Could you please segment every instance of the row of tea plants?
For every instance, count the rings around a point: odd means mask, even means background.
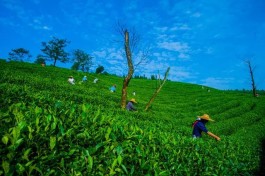
[[[264,110],[265,100],[262,96],[257,99],[248,94],[242,92],[224,91],[213,89],[209,92],[197,85],[175,82],[167,82],[148,112],[142,111],[156,87],[157,83],[153,80],[132,80],[128,92],[128,99],[132,97],[130,93],[136,91],[138,112],[131,113],[120,109],[120,93],[122,82],[122,78],[106,75],[88,75],[91,81],[94,77],[99,77],[100,82],[96,85],[91,82],[69,85],[66,80],[69,75],[81,79],[84,73],[76,72],[61,68],[47,67],[26,63],[1,61],[0,70],[0,101],[1,105],[0,116],[0,135],[1,139],[0,148],[1,161],[0,175],[255,175],[260,168],[261,156],[261,140],[265,139],[264,129],[265,125]],[[208,124],[209,130],[219,135],[222,140],[218,142],[205,135],[197,141],[191,138],[191,124],[197,116],[208,112],[216,121]],[[114,83],[118,85],[116,93],[110,93],[107,88]]]

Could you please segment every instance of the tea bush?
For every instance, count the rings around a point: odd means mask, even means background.
[[[159,84],[156,80],[132,79],[128,91],[128,99],[134,97],[138,102],[138,112],[128,112],[120,109],[120,102],[122,78],[109,75],[98,75],[72,71],[67,69],[52,67],[43,67],[34,64],[15,62],[6,62],[0,59],[0,105],[0,135],[1,139],[0,146],[1,163],[0,170],[0,175],[253,175],[258,172],[261,158],[261,141],[265,139],[264,129],[265,123],[264,97],[254,98],[248,93],[237,91],[223,91],[192,84],[168,81],[147,112],[143,111],[146,104]],[[195,140],[191,138],[191,123],[195,120],[197,115],[208,113],[216,122],[207,124],[208,129],[221,137],[221,141],[216,141],[205,135],[201,139]],[[78,81],[76,85],[67,84],[67,79],[70,74]],[[117,84],[117,93],[111,93],[108,89],[113,84]],[[82,75],[88,75],[88,82],[81,83]],[[95,85],[93,81],[96,76],[100,81]],[[131,95],[136,90],[136,96]]]

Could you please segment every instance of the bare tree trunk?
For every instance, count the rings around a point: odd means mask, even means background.
[[[160,72],[158,70],[158,80],[156,80],[160,83],[158,84],[161,85]]]
[[[165,74],[162,84],[160,84],[160,85],[155,92],[147,104],[145,108],[145,111],[147,111],[151,104],[154,100],[155,98],[158,94],[162,88],[166,81],[170,68],[169,66]]]
[[[254,79],[253,69],[251,65],[251,63],[248,59],[246,62],[248,65],[251,78],[251,79],[252,88],[253,96],[256,97],[256,87]]]
[[[129,41],[129,34],[127,30],[124,31],[124,35],[125,39],[124,37],[125,42],[124,44],[125,50],[128,66],[128,73],[126,77],[124,78],[123,83],[122,94],[121,103],[121,107],[124,109],[126,106],[127,92],[127,88],[134,72],[134,67],[132,62],[132,58],[130,46]]]

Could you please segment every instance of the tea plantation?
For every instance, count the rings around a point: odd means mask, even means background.
[[[148,111],[144,111],[145,106],[158,86],[157,80],[137,79],[132,79],[128,88],[128,100],[134,97],[137,101],[138,112],[130,112],[120,109],[120,103],[121,91],[123,79],[118,76],[87,74],[66,69],[19,62],[7,62],[0,59],[0,152],[1,158],[0,175],[98,175],[173,175],[177,176],[188,175],[218,176],[223,175],[260,175],[264,172],[265,114],[265,95],[254,98],[250,92],[236,91],[223,91],[197,85],[177,82],[167,81],[159,94]],[[208,114],[216,121],[207,123],[207,128],[212,132],[221,137],[221,141],[216,141],[212,138],[204,134],[202,139],[193,140],[191,136],[192,129],[191,125],[197,115]],[[76,80],[76,85],[71,85],[66,81],[71,74]],[[108,88],[113,84],[117,84],[117,93],[111,93]],[[81,84],[82,76],[88,75],[88,82]],[[95,85],[93,81],[96,76],[100,81]],[[132,91],[136,91],[136,96],[132,95]]]

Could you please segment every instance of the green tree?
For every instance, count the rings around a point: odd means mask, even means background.
[[[157,79],[156,75],[151,75],[151,80],[156,80]]]
[[[74,63],[72,67],[72,69],[77,70],[81,69],[83,72],[87,71],[87,73],[92,65],[92,58],[94,57],[92,57],[84,51],[79,49],[78,49],[73,52],[73,59]]]
[[[96,73],[98,74],[103,72],[104,71],[104,67],[100,65],[96,68]]]
[[[76,70],[77,71],[78,70],[80,66],[79,63],[75,62],[74,63],[71,68],[72,70]]]
[[[25,60],[23,59],[29,60],[31,58],[31,54],[30,54],[29,50],[27,50],[23,48],[19,48],[15,49],[12,49],[10,53],[9,51],[9,55],[8,60],[13,61],[19,61],[23,62]]]
[[[45,54],[45,56],[48,60],[52,60],[53,61],[53,65],[55,66],[57,61],[62,61],[60,62],[64,63],[69,61],[68,55],[69,57],[69,52],[68,54],[65,50],[65,46],[66,47],[68,43],[71,43],[65,39],[61,39],[54,37],[52,37],[54,38],[47,43],[46,42],[42,42],[43,49],[40,50]]]
[[[45,57],[41,55],[38,55],[35,61],[33,62],[37,64],[41,64],[45,63]]]

